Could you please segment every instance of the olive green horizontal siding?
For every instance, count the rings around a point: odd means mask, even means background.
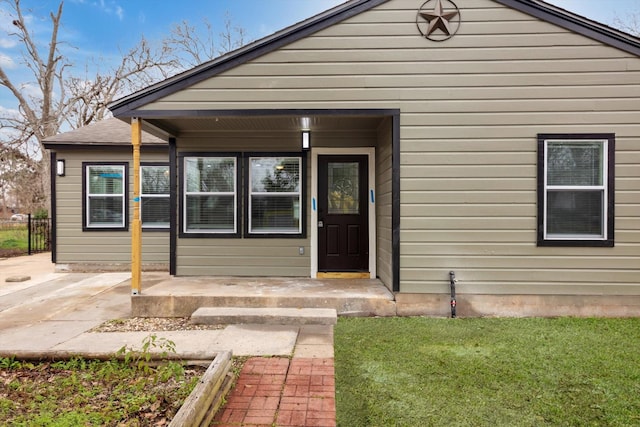
[[[310,272],[309,249],[309,239],[250,239],[180,238],[178,242],[177,274],[186,276],[201,275],[258,276],[289,276],[308,277]],[[304,248],[304,255],[299,255],[299,246]]]
[[[82,182],[82,162],[120,162],[132,164],[131,153],[89,149],[84,151],[72,151],[58,150],[56,158],[65,159],[65,177],[56,177],[57,263],[62,264],[131,264],[131,233],[126,231],[83,231],[82,216],[83,195]],[[143,231],[142,250],[143,264],[169,264],[169,232]],[[158,154],[143,154],[141,162],[168,162],[166,155]],[[133,171],[130,165],[129,170],[129,212],[132,216]]]
[[[614,96],[629,97],[619,85],[633,85],[637,83],[640,72],[620,70],[604,75],[598,72],[585,71],[578,73],[560,73],[549,70],[545,73],[543,82],[539,73],[512,73],[507,68],[500,74],[460,74],[455,76],[456,86],[451,85],[451,77],[445,73],[401,75],[398,69],[395,74],[385,75],[299,76],[271,76],[266,87],[264,77],[222,75],[216,78],[218,83],[214,88],[204,88],[199,90],[210,90],[216,93],[226,93],[234,89],[245,89],[250,86],[270,94],[271,90],[292,91],[299,89],[319,89],[363,91],[361,87],[392,92],[392,88],[400,93],[409,93],[405,89],[415,88],[417,92],[425,95],[425,101],[434,100],[497,100],[522,99],[522,97],[533,97],[532,101],[543,99],[564,99],[563,94],[558,92],[558,88],[570,88],[577,99],[582,94],[587,97],[596,99]],[[630,86],[631,94],[638,92],[637,87]],[[612,85],[611,75],[616,75],[616,83]],[[162,108],[162,104],[153,104],[153,108]],[[401,99],[396,94],[390,99]]]
[[[465,247],[465,242],[452,242],[448,241],[440,242],[426,242],[417,237],[414,241],[407,241],[403,246],[403,253],[411,253],[415,254],[421,252],[427,255],[433,255],[462,254],[466,252],[473,255],[515,255],[522,256],[529,255],[533,256],[540,255],[547,255],[556,257],[564,255],[569,256],[601,256],[602,249],[598,248],[577,246],[573,247],[547,247],[537,250],[535,241],[529,241],[521,243],[483,242],[467,242],[468,247]],[[621,243],[616,245],[616,256],[631,256],[636,255],[640,244],[636,242],[629,244]],[[403,240],[408,240],[410,235],[415,233],[415,231],[409,230],[403,232],[402,236]],[[426,233],[432,230],[425,230]]]
[[[612,283],[605,281],[601,284],[564,282],[552,281],[534,281],[524,280],[519,282],[518,286],[513,286],[512,281],[502,282],[493,280],[488,282],[475,281],[471,283],[465,282],[458,282],[456,289],[459,294],[528,295],[583,295],[604,296],[608,295],[637,296],[639,292],[638,285],[633,283]],[[410,293],[444,294],[448,295],[450,291],[448,281],[448,272],[443,283],[442,277],[435,281],[420,280],[416,281],[408,280],[403,280],[403,292]],[[560,275],[572,273],[571,271],[566,272],[558,271],[555,275]]]
[[[441,43],[430,42],[418,34],[415,15],[422,2],[411,0],[393,0],[144,107],[148,109],[323,109],[394,108],[400,110],[400,287],[402,292],[448,293],[448,271],[455,270],[462,293],[640,295],[640,130],[638,98],[640,94],[640,58],[488,0],[468,0],[457,2],[463,18],[459,31],[453,38]],[[570,248],[537,247],[537,139],[539,133],[616,133],[616,242],[613,248]],[[390,257],[388,245],[391,238],[388,183],[391,148],[377,141],[378,185],[378,250],[382,256]],[[389,275],[389,260],[379,260],[381,275]]]

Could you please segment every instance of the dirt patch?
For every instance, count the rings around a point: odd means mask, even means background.
[[[20,249],[0,249],[0,259],[5,258],[17,257],[20,256],[27,255],[27,251]]]
[[[192,330],[212,330],[224,328],[224,325],[204,325],[192,324],[188,317],[172,318],[146,318],[137,317],[133,318],[117,319],[107,321],[89,331],[92,332],[136,332],[143,331],[147,332],[169,331]]]

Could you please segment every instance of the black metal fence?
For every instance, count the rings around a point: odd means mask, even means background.
[[[51,251],[51,218],[33,218],[30,213],[28,216],[28,255],[38,253]]]
[[[50,251],[52,246],[51,241],[52,234],[50,218],[36,218],[29,214],[15,214],[10,219],[4,220],[0,220],[0,258],[5,257],[18,256],[28,254],[33,254]]]

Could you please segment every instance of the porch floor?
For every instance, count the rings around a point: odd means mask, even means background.
[[[278,307],[301,308],[334,308],[341,316],[396,316],[395,295],[378,279],[330,279],[254,277],[171,277],[167,273],[143,273],[141,294],[131,297],[132,317],[188,317],[199,307]]]

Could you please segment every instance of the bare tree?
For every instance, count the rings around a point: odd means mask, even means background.
[[[226,13],[224,21],[224,29],[216,35],[213,26],[207,18],[202,18],[202,29],[185,21],[174,25],[171,29],[170,35],[163,41],[164,46],[170,51],[181,71],[192,68],[216,57],[238,48],[245,44],[246,32],[243,28],[233,25],[230,15]]]
[[[638,37],[640,36],[640,11],[635,11],[623,17],[616,15],[613,21],[613,25],[621,30]]]
[[[98,64],[94,64],[95,72],[92,77],[87,65],[84,77],[72,76],[65,80],[66,89],[69,94],[69,108],[64,120],[74,129],[108,117],[110,113],[106,106],[118,97],[133,92],[169,76],[177,66],[177,62],[166,45],[155,49],[143,36],[139,43],[121,56],[120,62],[103,72]]]
[[[73,63],[62,52],[64,43],[57,39],[63,12],[63,1],[59,3],[56,11],[49,14],[50,32],[49,43],[45,46],[37,43],[26,16],[32,11],[22,9],[21,0],[0,0],[0,4],[7,4],[12,20],[13,30],[8,34],[22,49],[21,63],[30,73],[30,81],[19,81],[11,76],[0,62],[0,85],[8,89],[17,102],[18,111],[0,108],[0,155],[13,160],[0,167],[0,186],[4,189],[3,179],[13,179],[13,188],[18,184],[17,171],[30,171],[32,184],[42,182],[42,186],[38,185],[38,194],[28,199],[34,201],[45,200],[48,187],[47,181],[48,159],[44,154],[43,140],[60,132],[65,126],[74,129],[105,118],[110,114],[106,105],[119,97],[135,91],[236,48],[244,44],[245,30],[232,25],[230,17],[226,16],[223,30],[218,36],[221,41],[217,46],[213,26],[204,19],[204,31],[184,21],[173,27],[170,36],[158,43],[150,43],[144,37],[132,48],[122,54],[119,62],[110,67],[104,65],[106,61],[96,60],[84,65],[84,73],[71,74]],[[15,176],[4,173],[10,164]]]
[[[1,208],[19,208],[24,212],[34,212],[45,205],[47,194],[44,190],[47,185],[46,175],[41,173],[41,162],[35,161],[24,154],[19,149],[7,148],[0,153],[0,198]]]
[[[154,50],[144,38],[135,46],[123,55],[121,61],[113,67],[100,72],[99,68],[90,78],[87,64],[84,78],[70,74],[71,61],[60,52],[62,43],[58,38],[63,9],[63,1],[49,17],[51,33],[47,47],[38,44],[25,16],[31,10],[23,10],[20,0],[2,0],[9,8],[14,29],[9,35],[22,47],[21,65],[30,72],[30,81],[13,80],[0,64],[0,84],[9,90],[18,104],[18,110],[1,109],[0,114],[0,153],[11,161],[4,164],[1,172],[5,172],[0,177],[0,184],[5,188],[13,187],[17,193],[24,195],[36,191],[35,195],[28,197],[29,205],[39,202],[46,203],[48,168],[48,157],[44,155],[43,140],[60,132],[65,122],[73,129],[103,119],[108,113],[106,105],[118,96],[168,76],[163,71],[174,63],[174,59],[167,59],[168,50],[163,47]],[[21,179],[27,172],[32,175],[30,179]],[[27,184],[21,187],[20,182]]]
[[[2,155],[12,162],[4,165],[3,175],[9,165],[12,164],[13,186],[17,185],[18,178],[23,175],[21,171],[30,171],[39,176],[47,176],[43,173],[48,167],[47,159],[42,155],[44,152],[42,144],[43,139],[60,131],[60,117],[64,117],[67,106],[63,75],[66,68],[70,65],[60,53],[58,38],[58,33],[63,7],[61,2],[56,12],[50,13],[51,35],[47,49],[41,49],[36,42],[33,34],[28,28],[19,0],[4,1],[11,9],[14,31],[9,34],[23,46],[22,64],[32,73],[34,80],[26,84],[14,82],[8,75],[5,69],[0,64],[0,84],[9,90],[18,103],[18,113],[3,109],[4,114],[0,118],[0,127],[2,131]],[[41,179],[35,179],[28,188],[38,194],[32,198],[36,200],[45,199],[46,185],[40,186]]]
[[[61,2],[56,13],[50,13],[52,30],[48,48],[41,50],[36,43],[32,34],[27,27],[24,15],[21,9],[20,0],[6,1],[10,6],[14,15],[12,23],[16,30],[9,35],[16,38],[23,47],[22,63],[32,73],[34,80],[28,85],[35,85],[38,90],[36,94],[30,93],[24,89],[28,86],[15,82],[10,79],[4,68],[0,64],[0,84],[8,89],[18,102],[19,114],[15,115],[7,114],[0,118],[0,123],[3,129],[8,130],[9,140],[2,143],[13,148],[18,148],[35,138],[40,145],[43,139],[57,133],[60,128],[60,121],[59,117],[64,116],[67,106],[64,82],[64,70],[70,65],[59,52],[58,32],[63,6]]]
[[[238,48],[245,44],[246,32],[243,28],[233,25],[230,15],[227,13],[225,16],[224,26],[224,30],[219,34],[223,42],[221,48],[218,52],[219,55],[229,52]]]

